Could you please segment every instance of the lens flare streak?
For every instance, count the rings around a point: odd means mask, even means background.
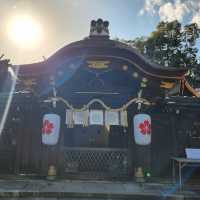
[[[19,65],[16,69],[16,70],[15,74],[16,78],[12,78],[12,82],[11,89],[10,89],[7,101],[5,107],[0,123],[0,137],[1,135],[3,130],[6,122],[10,107],[11,103],[12,103],[13,95],[14,93],[17,80],[17,78],[19,70]],[[13,77],[13,75],[10,71],[12,70],[8,70],[12,77]],[[13,72],[14,74],[14,71]]]

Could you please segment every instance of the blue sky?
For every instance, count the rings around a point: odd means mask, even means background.
[[[160,20],[169,21],[177,19],[184,24],[194,22],[200,24],[200,0],[0,0],[0,10],[2,17],[2,24],[0,28],[0,54],[4,53],[6,58],[11,58],[11,63],[29,63],[43,60],[42,56],[48,57],[57,50],[67,44],[73,41],[79,40],[87,36],[89,32],[89,24],[92,19],[102,18],[106,20],[110,21],[110,29],[111,37],[113,38],[117,37],[125,39],[133,39],[140,36],[148,36],[153,31]],[[39,44],[33,48],[21,48],[11,41],[6,27],[9,22],[9,19],[17,15],[22,15],[24,14],[29,15],[36,21],[40,23],[43,33],[43,37]]]

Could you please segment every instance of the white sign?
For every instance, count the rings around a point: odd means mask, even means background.
[[[186,154],[186,157],[189,159],[200,159],[200,149],[190,148],[186,148],[185,150]]]

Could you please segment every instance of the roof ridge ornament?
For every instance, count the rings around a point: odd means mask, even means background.
[[[90,30],[90,37],[95,36],[104,36],[109,37],[109,31],[108,26],[109,28],[109,22],[107,21],[103,21],[103,20],[99,18],[97,21],[93,20],[91,21]]]

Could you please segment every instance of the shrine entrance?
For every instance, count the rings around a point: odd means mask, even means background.
[[[119,177],[123,178],[128,176],[128,139],[127,128],[122,127],[118,126],[111,126],[109,127],[97,125],[93,125],[86,127],[80,126],[76,126],[73,128],[65,128],[64,138],[62,146],[63,167],[62,172],[67,176],[82,176],[88,178],[110,178]]]

